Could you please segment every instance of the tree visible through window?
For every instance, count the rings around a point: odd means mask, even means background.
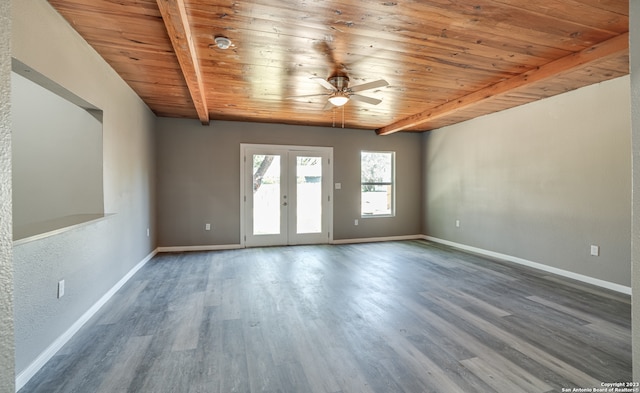
[[[394,214],[394,180],[395,152],[381,152],[361,151],[361,216],[389,216]]]

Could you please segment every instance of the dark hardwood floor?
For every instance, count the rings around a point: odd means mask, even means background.
[[[630,297],[519,266],[493,261],[421,240],[368,244],[279,247],[158,255],[139,271],[81,331],[25,386],[20,392],[444,392],[561,392],[563,387],[600,388],[602,383],[631,381]]]

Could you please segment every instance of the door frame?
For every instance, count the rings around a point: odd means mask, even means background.
[[[326,244],[333,244],[333,203],[334,197],[333,192],[334,188],[333,183],[333,147],[315,146],[285,145],[258,144],[240,143],[240,241],[241,247],[246,248],[246,232],[247,228],[246,221],[248,207],[246,191],[246,171],[245,169],[246,151],[250,149],[262,149],[285,150],[289,152],[302,152],[309,151],[322,152],[328,156],[327,173],[322,176],[328,183],[327,188],[328,208],[326,214],[328,234]]]

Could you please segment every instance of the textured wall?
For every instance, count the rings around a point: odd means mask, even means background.
[[[640,381],[640,1],[632,0],[630,4],[630,61],[631,83],[631,111],[632,133],[633,171],[633,183],[632,248],[632,306],[633,368],[634,381]]]
[[[47,2],[36,0],[14,0],[12,4],[12,53],[15,58],[84,100],[103,110],[103,158],[104,202],[105,212],[114,214],[105,219],[41,240],[18,245],[14,250],[14,266],[16,369],[18,373],[22,371],[130,270],[155,249],[153,238],[154,142],[155,116],[130,88],[64,20]],[[56,298],[57,281],[65,279],[66,295],[60,299]],[[147,238],[147,228],[152,228],[152,236]]]
[[[630,286],[630,199],[631,181],[629,99],[629,77],[621,78],[590,86],[554,97],[424,134],[425,152],[425,216],[424,227],[427,235],[516,257],[625,286]],[[600,257],[589,256],[591,244],[600,246]],[[460,227],[455,226],[455,220],[460,220]]]
[[[11,58],[10,41],[11,26],[10,13],[10,2],[2,1],[0,5],[0,393],[11,393],[15,391],[14,383],[15,379],[14,372],[14,335],[13,302],[12,239],[11,225],[12,220],[11,197],[11,160],[10,91]]]
[[[213,122],[210,127],[204,127],[196,121],[161,118],[158,122],[157,168],[158,178],[158,218],[159,246],[225,245],[240,244],[240,143],[324,146],[334,148],[334,181],[342,184],[342,190],[334,190],[334,240],[420,234],[420,215],[415,212],[420,210],[420,168],[421,150],[419,134],[401,133],[385,137],[376,136],[373,131],[233,122]],[[397,181],[396,217],[359,219],[359,226],[354,226],[354,219],[360,218],[360,153],[362,149],[371,150],[396,150]],[[205,222],[213,223],[212,231],[204,231]]]

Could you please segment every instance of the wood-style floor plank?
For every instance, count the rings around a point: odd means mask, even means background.
[[[153,336],[132,336],[127,342],[124,351],[120,352],[114,362],[114,366],[110,369],[108,374],[105,376],[96,392],[101,393],[126,392],[134,379],[136,370],[142,361]]]
[[[631,381],[630,297],[521,266],[492,260],[425,241],[408,241],[366,244],[277,247],[221,251],[159,254],[135,275],[20,392],[42,392],[196,392],[219,393],[237,392],[400,393],[427,392],[556,392],[566,388],[595,388],[602,382]]]

